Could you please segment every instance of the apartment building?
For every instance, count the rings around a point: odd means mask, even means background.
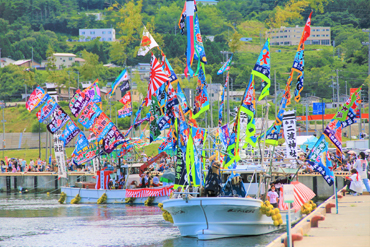
[[[84,42],[96,39],[98,37],[100,37],[100,41],[107,41],[109,42],[114,41],[116,40],[115,29],[111,28],[106,28],[108,29],[79,29],[79,42]]]
[[[280,29],[276,29],[270,30],[266,32],[266,38],[270,37],[270,45],[299,45],[300,40],[304,27],[298,27],[300,26],[292,27],[286,27],[282,26]],[[310,37],[306,40],[305,44],[324,45],[331,45],[331,27],[315,27],[311,26],[311,33]]]

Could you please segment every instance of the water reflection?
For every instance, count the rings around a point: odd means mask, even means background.
[[[265,246],[280,233],[256,237],[245,237],[224,239],[208,241],[200,241],[194,238],[185,238],[180,236],[178,229],[162,219],[161,211],[157,206],[148,207],[141,205],[136,206],[121,204],[98,205],[94,204],[75,205],[67,204],[61,206],[58,202],[59,196],[42,194],[10,194],[0,193],[0,246],[7,246],[113,246],[164,246],[169,247],[178,246]]]

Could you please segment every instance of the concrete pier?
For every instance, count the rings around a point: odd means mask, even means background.
[[[335,208],[332,209],[332,213],[325,216],[325,220],[319,223],[319,227],[313,228],[304,236],[302,241],[295,242],[294,247],[328,246],[327,247],[333,246],[337,247],[342,246],[370,246],[370,195],[355,196],[347,195],[339,201],[338,214],[335,213]]]
[[[74,172],[68,174],[68,179],[62,178],[58,180],[58,175],[53,173],[43,172],[44,173],[34,172],[29,172],[27,173],[0,173],[0,191],[9,193],[18,191],[18,187],[20,186],[25,189],[27,189],[29,193],[52,191],[56,193],[60,193],[60,187],[68,184],[74,186],[76,182],[95,182],[95,178],[91,178],[95,175],[93,174],[81,172]]]

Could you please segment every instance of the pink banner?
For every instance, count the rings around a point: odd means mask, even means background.
[[[169,196],[172,190],[173,186],[172,184],[171,186],[169,186],[158,188],[151,188],[133,189],[126,189],[126,198],[133,197],[137,198],[146,197],[154,197],[165,196]]]

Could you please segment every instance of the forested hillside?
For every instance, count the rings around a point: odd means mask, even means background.
[[[185,65],[186,35],[182,36],[177,26],[184,4],[184,0],[12,0],[0,0],[0,45],[2,57],[8,57],[15,60],[31,58],[33,49],[33,58],[37,62],[44,60],[53,52],[71,52],[85,59],[87,64],[57,71],[25,71],[21,68],[11,65],[0,69],[0,100],[11,101],[20,101],[26,83],[30,87],[47,82],[76,86],[77,70],[82,81],[99,79],[101,85],[114,79],[119,73],[119,69],[108,69],[102,65],[106,63],[114,63],[121,66],[135,65],[139,62],[150,62],[149,55],[140,58],[135,55],[139,46],[143,25],[145,24],[168,57],[176,73],[182,73]],[[368,33],[362,32],[362,28],[370,28],[370,0],[275,0],[220,0],[217,5],[207,5],[197,4],[201,30],[208,62],[206,67],[207,79],[215,83],[223,83],[223,78],[215,74],[225,59],[219,51],[231,51],[235,53],[230,74],[234,90],[244,90],[251,70],[264,41],[266,31],[272,27],[303,25],[312,9],[312,26],[331,26],[332,39],[337,47],[327,46],[307,45],[305,57],[305,85],[303,96],[307,93],[330,99],[332,94],[332,77],[336,76],[335,69],[340,70],[338,77],[342,94],[345,90],[345,81],[351,87],[356,87],[362,84],[367,76],[368,48],[360,43],[368,41]],[[271,69],[276,71],[278,87],[284,86],[294,57],[296,46],[272,46]],[[66,40],[77,40],[79,28],[111,28],[116,28],[118,42],[101,42],[97,40],[86,42],[70,42]],[[103,13],[103,20],[97,21],[94,17],[85,13]],[[238,42],[240,37],[251,37],[253,41],[245,43]],[[206,36],[214,36],[214,42],[209,41]],[[186,86],[193,87],[194,83],[183,82]],[[144,89],[146,83],[137,81]],[[270,94],[274,94],[273,86]]]

